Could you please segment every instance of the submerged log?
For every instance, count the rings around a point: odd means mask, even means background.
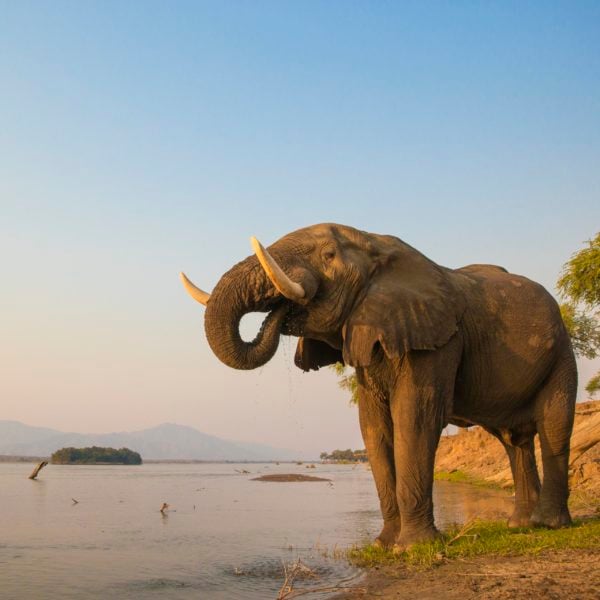
[[[49,463],[46,461],[41,461],[34,469],[31,474],[30,473],[29,479],[34,480],[36,479],[38,475],[42,468],[43,468]]]

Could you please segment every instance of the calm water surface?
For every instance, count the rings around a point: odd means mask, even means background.
[[[274,599],[283,582],[282,562],[289,563],[299,558],[320,575],[319,585],[329,585],[361,575],[343,560],[323,557],[325,549],[343,548],[372,539],[380,530],[381,522],[372,475],[364,465],[317,465],[316,469],[306,469],[304,465],[150,464],[139,466],[47,466],[36,481],[27,480],[31,464],[0,464],[0,599],[114,599],[146,598],[255,600]],[[511,504],[508,495],[467,485],[439,482],[435,488],[436,521],[439,527],[475,516],[509,512]],[[330,478],[333,482],[289,483],[254,482],[250,478],[269,473],[302,473]],[[166,517],[158,511],[164,501],[171,505]],[[251,471],[250,475],[235,472],[244,469]]]

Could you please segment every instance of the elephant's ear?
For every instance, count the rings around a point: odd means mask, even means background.
[[[412,350],[431,350],[445,345],[456,331],[464,309],[464,299],[452,284],[448,270],[437,265],[412,248],[397,240],[401,245],[381,262],[373,275],[365,296],[359,303],[344,326],[344,339],[343,356],[347,365],[365,367],[370,364],[374,346],[379,343],[388,357],[398,357]]]
[[[305,371],[313,370],[317,370],[321,367],[339,362],[344,363],[343,355],[341,351],[322,341],[310,338],[300,337],[298,342],[294,360],[297,367]]]

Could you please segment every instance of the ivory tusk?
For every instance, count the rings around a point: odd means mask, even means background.
[[[269,278],[277,290],[288,299],[296,302],[300,301],[306,295],[302,285],[291,280],[283,271],[275,260],[255,237],[251,237],[251,243],[254,251],[261,265]]]
[[[180,278],[186,290],[191,297],[198,302],[205,306],[206,306],[209,299],[210,295],[194,285],[186,276],[183,272],[180,272]]]

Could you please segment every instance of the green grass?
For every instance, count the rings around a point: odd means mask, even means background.
[[[542,529],[528,529],[510,530],[504,522],[488,521],[475,521],[460,528],[456,527],[445,532],[442,538],[430,543],[417,544],[406,551],[399,554],[370,545],[349,550],[347,555],[350,561],[359,566],[370,567],[389,564],[402,564],[414,567],[431,567],[444,560],[479,556],[524,555],[534,555],[547,550],[582,549],[600,549],[600,517],[585,521],[575,521],[572,526],[556,530]]]
[[[480,487],[486,487],[500,489],[501,486],[495,483],[482,479],[476,478],[461,470],[454,470],[452,471],[436,471],[434,475],[434,480],[447,481],[458,483],[466,483]]]

